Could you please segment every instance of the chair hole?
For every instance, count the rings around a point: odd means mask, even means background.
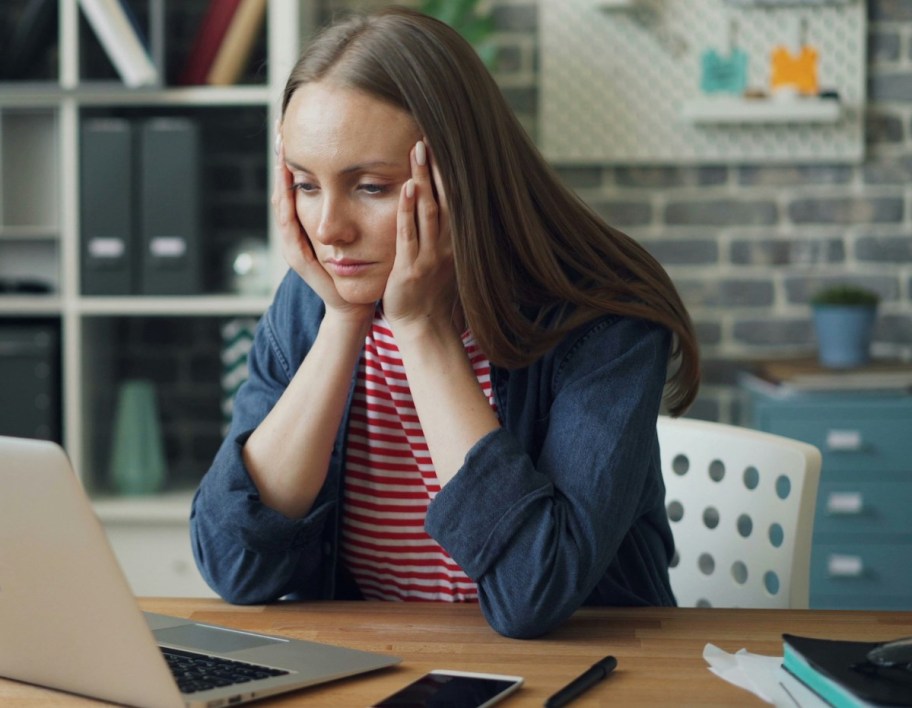
[[[714,572],[715,564],[713,557],[709,553],[704,553],[699,556],[698,562],[698,566],[701,572],[702,572],[706,575],[710,575]]]
[[[714,529],[718,526],[720,518],[718,510],[713,507],[707,507],[703,513],[703,521],[705,526],[709,529]]]
[[[709,467],[709,475],[712,480],[719,483],[724,477],[725,473],[725,465],[719,460],[714,460]]]
[[[671,568],[677,567],[680,562],[680,558],[679,554],[676,549],[670,561],[669,566]]]
[[[776,492],[778,497],[783,500],[787,499],[791,491],[791,482],[789,478],[781,474],[776,481]]]
[[[764,575],[764,586],[768,592],[772,595],[778,594],[780,587],[780,581],[778,575],[773,571],[767,571]]]
[[[670,521],[674,522],[678,522],[683,518],[684,512],[684,507],[679,501],[672,501],[667,506],[667,514]]]
[[[685,454],[680,454],[675,456],[672,462],[672,469],[675,474],[682,476],[689,471],[690,463],[688,458]]]
[[[769,529],[769,539],[772,545],[777,548],[781,547],[784,540],[784,531],[781,525],[777,523],[773,523]]]
[[[751,517],[747,514],[741,514],[737,520],[737,529],[740,535],[744,538],[748,538],[752,534],[753,523]]]
[[[742,585],[746,583],[748,576],[748,570],[746,565],[741,561],[737,561],[732,564],[731,569],[732,577],[737,584]]]
[[[748,490],[755,490],[759,484],[759,472],[755,467],[749,466],[744,470],[743,477],[743,483]]]
[[[705,598],[699,598],[695,604],[695,607],[700,608],[711,608],[712,606],[709,600]]]

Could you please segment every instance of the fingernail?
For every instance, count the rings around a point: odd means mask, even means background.
[[[281,133],[277,132],[275,136],[274,143],[274,151],[277,156],[280,151],[281,147],[282,139]]]
[[[419,140],[415,146],[415,157],[417,165],[424,166],[426,163],[426,147],[423,141]]]
[[[405,190],[406,192],[406,196],[411,199],[414,195],[414,183],[411,179],[406,182],[406,186]]]

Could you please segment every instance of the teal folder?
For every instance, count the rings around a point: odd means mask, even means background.
[[[912,673],[905,666],[897,668],[877,669],[867,665],[866,654],[879,643],[821,639],[783,634],[784,652],[783,667],[835,708],[859,708],[867,706],[892,705],[912,705]]]

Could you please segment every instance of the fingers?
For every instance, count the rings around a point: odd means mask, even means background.
[[[280,227],[284,228],[291,220],[294,210],[293,202],[291,198],[292,176],[286,166],[285,161],[284,142],[277,122],[274,146],[276,156],[275,161],[273,183],[273,192],[271,198],[271,203]]]
[[[417,225],[420,245],[432,248],[436,245],[439,225],[438,220],[438,205],[434,195],[430,165],[430,156],[426,144],[423,140],[418,140],[412,152],[412,171],[417,199],[416,208]]]
[[[274,147],[276,154],[271,202],[281,237],[283,254],[287,263],[294,269],[300,273],[307,261],[312,255],[312,250],[298,220],[293,195],[293,178],[285,163],[285,152],[281,134],[277,129]]]
[[[424,140],[418,140],[410,154],[412,178],[404,184],[400,195],[397,243],[397,247],[407,262],[432,267],[442,257],[450,256],[450,246],[446,212],[441,205],[446,203],[440,175]]]
[[[401,188],[397,219],[397,229],[396,262],[406,265],[413,263],[418,256],[419,246],[418,230],[415,218],[415,207],[417,199],[416,192],[416,187],[414,179],[408,179]]]

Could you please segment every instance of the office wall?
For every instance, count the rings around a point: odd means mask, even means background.
[[[705,366],[705,386],[691,415],[711,419],[738,420],[738,397],[733,386],[739,361],[753,357],[813,352],[815,342],[806,298],[818,282],[845,277],[877,289],[883,298],[874,347],[875,355],[912,357],[912,55],[912,3],[901,0],[868,0],[868,107],[866,113],[866,158],[862,164],[784,165],[776,166],[720,165],[634,167],[619,165],[559,168],[565,180],[610,222],[644,243],[670,271],[693,315],[700,334]],[[499,0],[494,5],[499,51],[498,80],[511,103],[533,135],[537,129],[538,7],[528,0]]]
[[[814,342],[806,300],[808,289],[819,278],[848,275],[876,288],[885,296],[874,349],[878,354],[912,356],[912,3],[901,0],[869,1],[868,111],[866,117],[866,159],[861,165],[792,165],[769,167],[719,165],[635,167],[616,165],[559,168],[565,180],[610,221],[644,243],[666,266],[680,288],[698,325],[705,361],[705,387],[691,414],[708,419],[737,420],[738,408],[733,383],[738,360],[755,356],[812,351]],[[206,469],[219,439],[218,389],[200,385],[195,368],[218,366],[218,321],[190,319],[191,344],[162,330],[166,323],[126,324],[121,332],[124,370],[153,372],[162,390],[169,452],[188,476]],[[538,9],[534,0],[493,0],[499,61],[496,76],[511,104],[533,135],[537,128]],[[265,175],[250,166],[249,156],[239,155],[231,131],[252,126],[224,126],[223,152],[208,167],[219,184],[225,225],[257,221]],[[319,7],[323,18],[350,5],[379,5],[383,2],[323,1]],[[206,3],[196,0],[186,3],[189,28]]]

